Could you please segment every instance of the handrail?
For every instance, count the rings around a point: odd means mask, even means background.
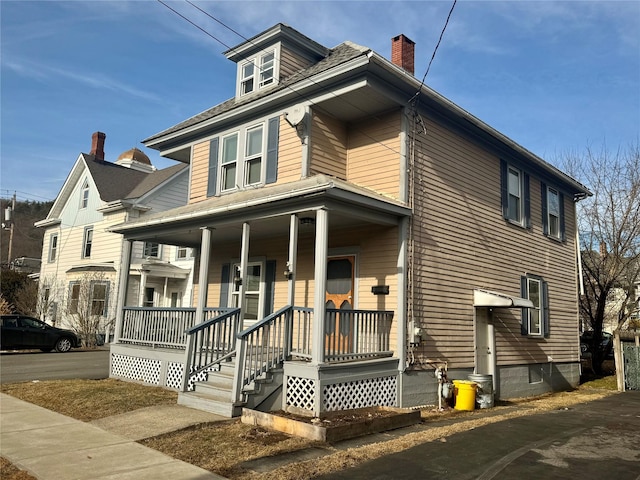
[[[235,335],[239,338],[245,337],[249,335],[255,331],[261,328],[265,325],[271,323],[273,319],[281,315],[286,311],[292,308],[290,305],[286,305],[277,311],[271,314],[244,330]]]
[[[189,335],[191,335],[206,328],[212,324],[224,319],[233,314],[239,312],[239,308],[232,309],[230,308],[204,308],[205,314],[208,312],[219,312],[219,315],[213,317],[203,322],[188,329],[186,332]]]
[[[293,306],[287,305],[257,323],[237,334],[236,351],[236,363],[235,378],[232,396],[232,401],[239,402],[244,400],[246,396],[245,389],[268,371],[280,364],[290,355],[291,344],[290,339],[292,312]]]
[[[239,328],[240,314],[240,308],[226,309],[226,313],[219,315],[191,328],[187,332],[187,345],[185,355],[185,369],[183,377],[182,391],[193,390],[193,383],[201,377],[201,373],[209,370],[217,364],[232,357],[235,353],[236,334]],[[222,311],[222,309],[205,309],[205,311]]]

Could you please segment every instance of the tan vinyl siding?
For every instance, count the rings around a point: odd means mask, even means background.
[[[347,179],[349,181],[395,198],[399,198],[400,186],[400,125],[401,119],[400,112],[394,112],[381,117],[350,125],[348,130]]]
[[[418,136],[415,191],[415,250],[413,257],[415,290],[414,306],[415,318],[427,331],[426,340],[419,350],[420,359],[440,358],[449,361],[451,367],[469,367],[474,365],[473,288],[485,288],[520,297],[520,277],[528,273],[541,276],[549,283],[550,317],[550,338],[523,337],[520,333],[520,309],[495,309],[496,349],[499,365],[547,362],[549,355],[556,362],[577,361],[577,314],[573,236],[575,232],[573,206],[570,197],[565,196],[566,243],[549,240],[542,234],[540,182],[531,171],[530,188],[532,228],[528,230],[508,223],[501,217],[500,158],[489,154],[475,144],[430,121],[427,126],[427,136]]]
[[[308,59],[285,47],[282,47],[280,51],[280,81],[282,81],[293,74],[298,72],[303,69],[310,66],[313,62]]]
[[[302,144],[300,139],[297,134],[296,129],[289,124],[282,115],[280,118],[279,130],[278,161],[278,174],[276,183],[280,184],[300,180],[302,171]]]
[[[327,174],[345,180],[346,176],[347,150],[347,132],[346,125],[332,117],[314,112],[312,116],[311,135],[311,151],[310,174]]]
[[[354,254],[356,258],[356,308],[368,310],[389,310],[394,311],[391,340],[392,349],[396,344],[398,283],[397,270],[398,233],[396,228],[363,227],[357,228],[334,229],[330,232],[329,245],[330,254],[338,249],[340,256]],[[288,300],[288,282],[283,274],[288,255],[288,236],[264,238],[251,238],[249,257],[276,261],[276,280],[274,292],[274,311],[286,305]],[[295,306],[313,307],[314,299],[314,229],[306,231],[301,230],[299,235],[297,274],[295,285]],[[208,306],[216,306],[220,305],[220,291],[221,269],[223,264],[238,261],[239,243],[214,245],[215,258],[209,269]],[[389,295],[373,295],[370,288],[375,285],[387,285],[391,288]]]
[[[198,144],[193,147],[193,152],[191,169],[190,194],[189,203],[195,203],[207,199],[209,160],[210,141],[207,141],[202,143]]]

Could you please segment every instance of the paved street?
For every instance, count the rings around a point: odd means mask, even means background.
[[[70,379],[78,378],[83,379],[96,379],[107,378],[109,373],[109,349],[101,349],[100,350],[84,351],[73,350],[66,353],[23,352],[18,351],[12,352],[3,352],[0,356],[0,382],[9,383],[39,380]]]
[[[408,479],[430,479],[443,478],[461,480],[485,480],[532,479],[561,480],[578,477],[582,480],[599,480],[612,477],[618,480],[640,480],[640,392],[634,391],[547,413],[517,418],[488,425],[448,437],[445,442],[430,442],[347,469],[320,478],[357,480]]]

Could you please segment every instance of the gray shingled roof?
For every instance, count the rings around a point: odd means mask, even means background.
[[[359,56],[365,55],[371,50],[349,42],[345,42],[330,50],[327,57],[311,66],[296,73],[285,79],[281,79],[279,83],[273,87],[252,95],[238,99],[234,97],[196,115],[178,124],[148,138],[142,141],[145,143],[160,137],[179,131],[210,119],[218,115],[250,103],[278,91],[290,88],[293,84],[319,73],[347,62]]]
[[[119,200],[139,198],[181,170],[187,168],[187,164],[180,164],[149,173],[135,170],[106,161],[95,160],[94,156],[87,154],[82,154],[102,200],[108,202]]]

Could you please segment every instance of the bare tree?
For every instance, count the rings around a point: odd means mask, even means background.
[[[109,322],[108,309],[111,303],[110,283],[102,272],[91,272],[85,274],[77,280],[71,283],[67,295],[67,318],[71,328],[75,330],[81,339],[84,345],[91,348],[97,346],[97,333],[104,329]]]
[[[629,318],[636,306],[635,287],[640,280],[640,146],[636,144],[612,153],[604,148],[597,152],[589,148],[584,155],[568,154],[563,159],[563,166],[569,173],[588,187],[594,195],[581,201],[577,205],[582,257],[583,275],[585,291],[580,300],[580,310],[583,321],[594,331],[591,348],[594,370],[600,374],[604,353],[602,346],[602,330],[608,316],[612,320],[615,328],[620,328]]]

